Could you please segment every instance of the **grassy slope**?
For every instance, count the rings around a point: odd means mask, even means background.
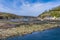
[[[59,6],[55,8],[54,8],[51,10],[43,12],[42,14],[37,17],[39,17],[43,18],[47,16],[50,16],[55,17],[53,16],[58,17],[60,17],[60,6]]]

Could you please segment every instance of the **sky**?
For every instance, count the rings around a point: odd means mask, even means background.
[[[14,14],[22,16],[37,16],[44,12],[44,11],[49,10],[60,5],[60,0],[0,0],[0,12],[5,12]]]

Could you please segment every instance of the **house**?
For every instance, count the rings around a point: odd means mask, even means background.
[[[44,16],[44,20],[55,20],[56,18],[57,17],[46,16],[45,18]]]

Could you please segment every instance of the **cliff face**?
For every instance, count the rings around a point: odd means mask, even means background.
[[[43,18],[48,17],[60,17],[60,6],[59,6],[57,7],[56,7],[48,11],[43,12],[42,14],[37,17]]]

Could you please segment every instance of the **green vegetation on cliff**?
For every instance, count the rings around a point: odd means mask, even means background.
[[[59,6],[57,7],[56,7],[48,11],[43,12],[42,14],[37,17],[40,17],[42,18],[47,17],[60,17],[60,6]]]

